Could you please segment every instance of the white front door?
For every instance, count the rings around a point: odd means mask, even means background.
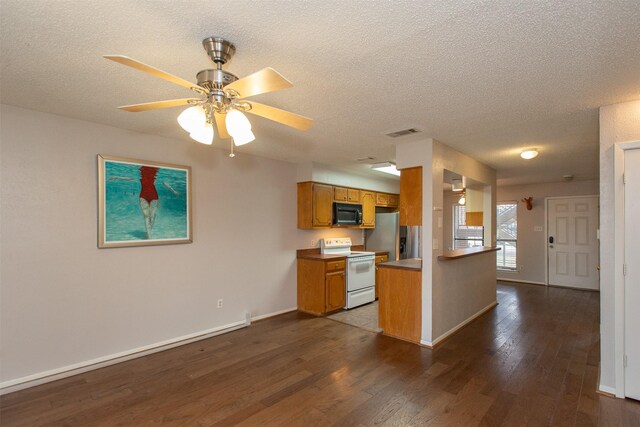
[[[625,396],[640,400],[640,342],[638,329],[640,325],[640,271],[640,252],[637,247],[640,239],[640,149],[625,150],[625,172],[624,201],[625,257],[626,273],[624,277],[625,289],[625,352],[626,359],[625,376]]]
[[[599,212],[597,195],[573,198],[549,199],[548,204],[547,221],[548,269],[549,275],[548,280],[550,285],[562,286],[596,290],[599,289],[599,273],[597,269],[599,262],[599,243],[597,239],[597,228]]]

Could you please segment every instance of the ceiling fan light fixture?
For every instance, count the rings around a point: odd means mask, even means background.
[[[533,148],[523,151],[520,155],[522,159],[528,160],[532,159],[538,156],[539,153],[538,153],[537,149]]]
[[[227,129],[230,135],[234,136],[235,134],[239,134],[248,130],[252,128],[251,124],[245,115],[241,111],[234,109],[232,109],[227,112],[225,121]]]
[[[233,140],[235,145],[238,146],[244,145],[255,140],[255,136],[251,130],[248,130],[241,133],[237,134],[233,136]]]
[[[370,167],[374,170],[398,176],[400,176],[400,171],[398,170],[397,169],[395,164],[391,162],[383,162],[381,163],[374,164]]]
[[[206,115],[203,108],[199,106],[193,106],[186,109],[178,116],[177,120],[180,126],[186,131],[190,133],[195,133],[201,131],[206,125]]]
[[[201,144],[210,145],[213,143],[214,132],[212,124],[206,124],[200,129],[198,129],[190,133],[190,137]]]

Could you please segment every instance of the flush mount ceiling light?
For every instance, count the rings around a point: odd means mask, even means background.
[[[532,159],[538,156],[539,153],[538,153],[537,149],[533,148],[532,149],[528,149],[520,153],[520,157],[527,160]]]
[[[245,99],[257,95],[293,87],[292,83],[273,69],[268,67],[241,79],[229,72],[222,70],[222,66],[235,54],[235,46],[225,39],[217,37],[210,37],[203,40],[203,45],[211,60],[216,64],[216,68],[202,70],[196,75],[197,83],[193,83],[125,56],[117,55],[104,55],[105,58],[150,74],[194,91],[201,98],[186,98],[145,103],[117,107],[125,111],[136,112],[190,105],[178,116],[178,123],[196,141],[210,146],[213,142],[215,125],[219,137],[224,139],[232,138],[231,148],[249,143],[256,138],[251,129],[251,124],[244,113],[250,113],[304,131],[312,127],[313,119]]]
[[[385,162],[381,163],[378,163],[371,166],[372,169],[382,172],[398,176],[400,176],[400,171],[396,169],[396,165],[394,163],[390,162]]]

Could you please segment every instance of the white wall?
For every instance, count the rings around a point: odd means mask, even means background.
[[[540,284],[546,284],[546,242],[545,225],[546,221],[545,204],[545,197],[552,197],[588,195],[599,195],[599,183],[596,179],[589,181],[578,181],[534,184],[507,186],[498,186],[497,195],[498,202],[517,202],[517,271],[497,271],[498,279],[521,281]],[[525,203],[520,200],[526,197],[533,197],[533,208],[529,212],[526,208]],[[534,231],[535,226],[542,227],[542,231]]]
[[[600,108],[600,229],[601,303],[601,355],[600,390],[614,393],[623,385],[622,354],[623,350],[620,335],[621,326],[619,318],[616,320],[616,305],[623,301],[621,292],[616,292],[616,266],[622,265],[623,260],[614,260],[614,250],[617,243],[614,236],[615,226],[615,193],[621,184],[621,177],[614,175],[614,159],[615,145],[622,142],[640,141],[640,101],[611,105]]]
[[[496,302],[496,286],[495,253],[490,253],[453,261],[438,261],[437,258],[446,248],[443,228],[438,226],[439,219],[443,219],[444,199],[443,195],[444,183],[444,170],[447,169],[489,186],[487,207],[484,217],[489,241],[495,242],[496,171],[482,163],[435,140],[430,139],[397,144],[396,149],[397,166],[401,169],[417,166],[423,166],[423,218],[422,323],[422,343],[430,345],[477,313]]]
[[[446,169],[484,184],[486,194],[484,206],[485,245],[489,246],[495,243],[496,227],[495,219],[496,191],[496,171],[472,158],[441,143],[434,141],[433,153],[432,190],[433,197],[432,208],[441,208],[435,211],[432,220],[433,238],[437,243],[437,248],[431,247],[432,258],[433,270],[433,323],[432,342],[436,342],[459,325],[496,302],[496,256],[494,252],[451,261],[438,261],[437,257],[446,249],[443,228],[438,227],[438,217],[442,217],[444,206],[443,188],[444,184],[444,170]]]
[[[298,165],[297,176],[297,181],[302,182],[311,181],[340,186],[344,186],[383,192],[399,193],[399,178],[392,175],[384,176],[383,175],[377,176],[362,173],[352,170],[346,170],[331,166],[314,162],[306,162]]]
[[[247,310],[255,317],[296,308],[296,249],[308,247],[310,240],[336,235],[335,230],[297,230],[296,225],[296,165],[242,154],[230,160],[225,151],[188,141],[167,139],[4,105],[0,109],[2,120],[1,135],[0,276],[1,307],[0,322],[0,380],[3,387],[49,371],[63,370],[69,366],[174,339],[244,320]],[[133,248],[97,249],[97,153],[192,166],[194,243],[190,244]],[[364,243],[361,230],[340,230],[339,234],[351,236],[356,244]],[[217,298],[224,298],[224,308],[216,309]]]

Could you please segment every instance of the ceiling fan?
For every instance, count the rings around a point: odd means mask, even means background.
[[[227,40],[219,37],[208,37],[202,42],[207,54],[216,65],[216,69],[205,69],[196,74],[197,83],[193,83],[128,57],[120,55],[104,55],[105,58],[150,74],[157,77],[190,89],[201,97],[184,98],[121,106],[117,108],[131,112],[136,112],[190,105],[178,116],[178,124],[189,133],[191,138],[203,144],[212,144],[214,135],[214,123],[220,138],[234,138],[231,146],[233,158],[233,144],[240,145],[253,141],[255,137],[251,130],[251,124],[243,113],[247,112],[304,131],[309,129],[313,123],[312,119],[267,105],[247,100],[252,96],[293,87],[292,83],[272,68],[268,67],[240,79],[222,68],[235,52],[235,46]]]

